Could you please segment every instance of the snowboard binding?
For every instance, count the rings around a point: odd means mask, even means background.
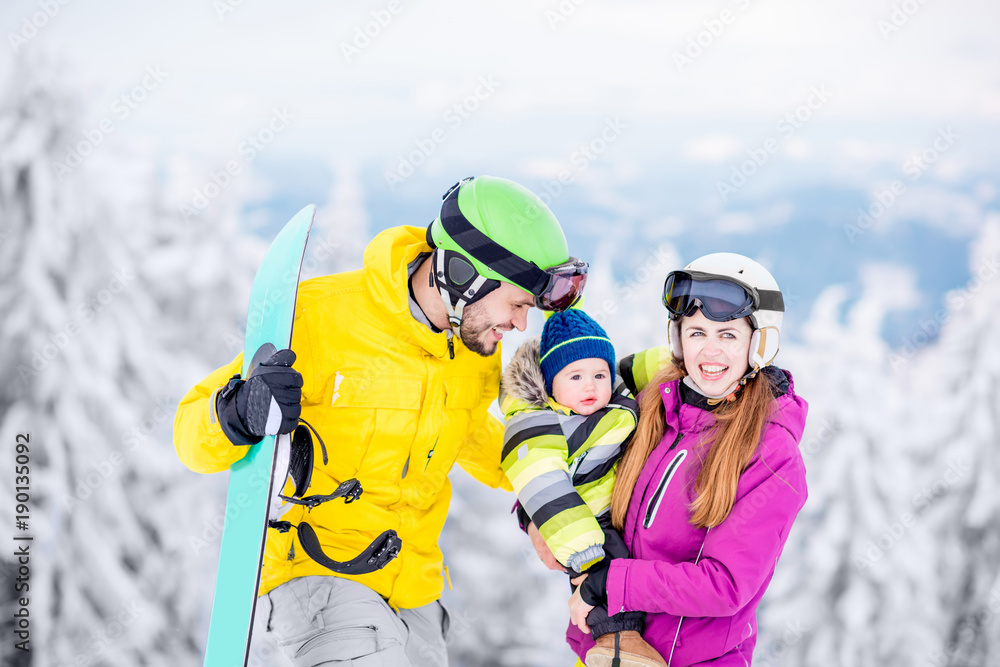
[[[363,489],[359,481],[353,478],[341,483],[332,494],[304,496],[310,484],[314,457],[312,434],[315,434],[321,448],[324,464],[328,463],[327,451],[322,439],[312,426],[300,418],[300,424],[292,434],[287,453],[287,476],[291,478],[296,487],[291,497],[279,493],[277,497],[286,503],[305,506],[309,511],[322,503],[341,498],[348,504],[356,500],[362,495]],[[370,573],[381,569],[398,556],[402,546],[402,541],[394,530],[385,531],[357,556],[347,561],[335,561],[324,552],[313,527],[304,521],[297,525],[287,521],[271,519],[267,522],[269,526],[284,534],[294,527],[298,532],[299,540],[306,554],[319,564],[339,574],[357,575]]]

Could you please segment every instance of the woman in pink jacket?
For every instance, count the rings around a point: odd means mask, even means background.
[[[778,348],[783,306],[781,293],[771,274],[759,264],[743,256],[721,252],[703,257],[667,277],[663,300],[669,312],[669,356],[655,349],[623,360],[620,374],[641,393],[639,426],[619,467],[612,503],[612,518],[633,555],[585,575],[569,602],[572,622],[566,639],[582,659],[593,644],[584,619],[592,606],[605,601],[609,610],[647,612],[645,638],[674,667],[700,665],[749,667],[757,635],[756,609],[770,581],[789,532],[807,496],[804,465],[799,450],[808,404],[795,394],[791,374],[771,365]],[[595,651],[585,663],[590,667],[612,663]],[[621,654],[621,665],[628,666],[628,654]]]

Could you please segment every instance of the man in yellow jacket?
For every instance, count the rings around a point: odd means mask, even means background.
[[[550,210],[532,192],[508,180],[483,175],[460,182],[446,193],[440,215],[428,228],[396,227],[378,234],[364,252],[364,269],[305,281],[299,286],[291,351],[280,351],[246,378],[239,378],[243,355],[209,375],[182,399],[175,419],[174,440],[181,462],[198,473],[225,471],[264,435],[295,430],[300,415],[323,440],[323,454],[304,448],[309,462],[285,485],[285,495],[316,498],[332,494],[345,480],[358,479],[364,491],[355,503],[336,501],[294,506],[281,518],[293,526],[306,521],[314,528],[322,553],[307,554],[295,531],[268,530],[258,605],[275,637],[298,667],[353,660],[359,664],[446,665],[447,615],[438,600],[443,589],[443,558],[437,544],[450,502],[449,472],[455,462],[488,486],[510,489],[500,466],[503,426],[486,411],[497,395],[501,366],[498,348],[504,331],[525,329],[528,309],[564,310],[578,298],[586,280],[587,264],[569,256],[563,232]],[[394,530],[403,543],[398,557],[371,572],[349,576],[327,568],[322,560],[350,561],[386,530]]]

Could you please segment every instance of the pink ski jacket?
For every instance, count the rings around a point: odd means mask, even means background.
[[[608,610],[647,612],[644,638],[667,660],[673,650],[672,667],[697,665],[750,666],[757,635],[756,609],[769,583],[793,523],[807,497],[805,467],[798,448],[807,415],[807,403],[795,395],[791,374],[770,366],[762,371],[771,379],[776,397],[772,415],[765,425],[757,452],[740,478],[733,510],[721,524],[708,530],[689,524],[695,481],[700,468],[698,445],[715,420],[706,399],[677,380],[658,387],[666,410],[665,435],[649,457],[637,481],[628,509],[623,534],[633,558],[612,560],[607,579]],[[566,639],[581,658],[594,642],[570,624]]]

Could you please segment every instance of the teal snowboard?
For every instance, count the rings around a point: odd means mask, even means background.
[[[261,442],[250,447],[246,456],[231,467],[224,527],[214,601],[204,667],[234,667],[245,665],[248,658],[255,605],[258,591],[272,494],[281,493],[281,488],[272,489],[277,456],[276,436],[265,436]],[[257,271],[252,287],[244,345],[242,376],[245,380],[256,365],[269,357],[273,351],[290,348],[298,283],[302,260],[315,213],[315,205],[309,205],[297,213],[276,236]]]

